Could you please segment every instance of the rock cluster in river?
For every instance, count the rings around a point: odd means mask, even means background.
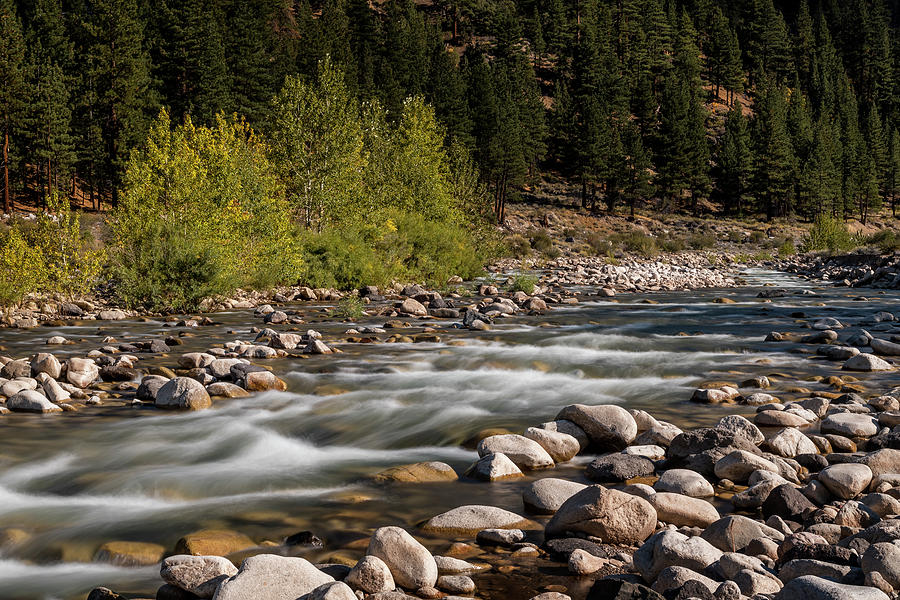
[[[595,286],[608,291],[635,292],[647,292],[727,287],[735,286],[736,280],[731,274],[731,267],[715,264],[715,258],[702,254],[681,254],[652,260],[629,259],[618,264],[610,264],[605,257],[563,257],[550,262],[547,266],[549,272],[544,279],[547,284],[559,286]]]
[[[866,287],[888,289],[900,289],[900,256],[894,255],[884,256],[862,253],[828,256],[806,255],[776,263],[777,268],[788,272],[797,273],[808,278],[835,282],[839,285],[853,287]]]

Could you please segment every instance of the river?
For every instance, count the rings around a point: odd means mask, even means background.
[[[737,380],[778,373],[797,379],[835,374],[840,366],[797,351],[799,345],[764,343],[768,331],[800,328],[793,320],[833,316],[853,323],[897,307],[898,293],[815,286],[784,274],[750,271],[744,275],[750,285],[739,289],[627,295],[556,308],[543,316],[504,319],[490,332],[441,330],[442,343],[343,345],[344,354],[269,362],[289,384],[288,392],[267,392],[248,399],[221,401],[208,411],[180,414],[115,404],[47,417],[15,414],[0,418],[0,528],[20,528],[32,537],[13,548],[0,549],[0,599],[81,598],[96,585],[151,598],[161,582],[157,567],[123,568],[91,562],[98,545],[111,540],[155,542],[171,549],[182,534],[203,528],[235,529],[261,543],[308,529],[326,541],[326,548],[303,554],[316,561],[334,553],[357,558],[363,551],[351,543],[368,535],[375,526],[394,524],[412,528],[422,520],[460,504],[489,503],[522,513],[521,482],[497,484],[461,483],[386,487],[369,484],[367,477],[388,466],[426,460],[443,460],[461,472],[478,456],[460,443],[481,429],[500,426],[516,431],[552,418],[569,403],[615,403],[644,410],[683,427],[712,423],[725,413],[750,412],[746,407],[704,406],[688,403],[692,390],[706,380]],[[48,349],[64,357],[97,348],[105,335],[127,342],[173,332],[158,321],[126,321],[0,332],[5,353],[19,358],[41,350],[50,335],[62,335],[78,343]],[[262,322],[250,310],[211,315],[222,324],[197,330],[178,351],[202,350],[215,342],[251,337],[249,328]],[[792,296],[765,303],[755,297],[765,283],[814,290],[818,296]],[[328,341],[338,339],[348,325],[328,321],[321,309],[309,321]],[[900,384],[897,374],[863,375],[886,387]],[[139,366],[175,363],[173,356],[142,361]],[[580,462],[553,470],[577,477]],[[717,296],[729,296],[734,304],[712,303]],[[811,389],[826,389],[819,383],[803,383]]]

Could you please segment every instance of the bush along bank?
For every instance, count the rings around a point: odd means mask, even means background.
[[[661,598],[852,599],[888,600],[900,589],[896,568],[900,558],[900,395],[857,380],[850,374],[896,370],[900,345],[857,335],[868,320],[852,324],[836,321],[807,323],[805,331],[787,331],[770,336],[774,348],[780,338],[832,351],[819,353],[834,362],[833,393],[821,391],[791,402],[781,402],[767,376],[696,391],[694,401],[739,404],[757,407],[754,415],[724,415],[715,426],[685,430],[645,412],[614,405],[569,405],[552,418],[517,433],[492,431],[475,436],[479,458],[463,473],[437,462],[400,465],[374,475],[375,481],[395,486],[442,482],[522,482],[522,511],[513,512],[489,505],[462,505],[428,519],[417,528],[381,527],[372,532],[361,559],[353,565],[315,564],[302,558],[281,556],[299,543],[298,538],[258,545],[250,538],[235,535],[228,551],[247,558],[239,565],[208,551],[200,535],[186,534],[160,566],[163,598],[186,591],[200,597],[335,598],[407,599],[478,593],[479,584],[491,585],[492,571],[506,560],[545,560],[565,566],[575,585],[583,576],[597,580],[583,596],[592,599]],[[214,379],[221,360],[211,353],[186,355],[178,361]],[[422,314],[426,295],[417,294],[386,306],[389,312],[411,318]],[[259,331],[259,344],[296,344],[308,349],[317,339],[312,333],[285,340],[275,329]],[[565,475],[527,479],[571,461],[581,461],[587,485]],[[258,319],[272,327],[291,317],[272,308],[259,310]],[[485,298],[478,311],[486,316],[501,312],[496,298]],[[533,590],[538,600],[567,600],[566,592]],[[162,384],[154,402],[166,402],[179,377]],[[227,370],[253,372],[237,362]]]

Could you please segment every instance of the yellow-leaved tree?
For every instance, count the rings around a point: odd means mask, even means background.
[[[213,127],[195,126],[188,117],[183,124],[173,127],[168,114],[164,110],[155,122],[143,147],[133,154],[127,166],[121,203],[111,220],[113,269],[119,295],[125,303],[163,310],[193,310],[204,298],[226,295],[241,287],[263,288],[297,281],[302,265],[283,188],[268,157],[268,147],[243,120],[218,115]]]

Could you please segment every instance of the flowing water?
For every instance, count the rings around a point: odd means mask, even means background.
[[[763,343],[768,331],[798,328],[797,311],[809,319],[831,315],[853,323],[897,306],[898,293],[814,287],[786,275],[750,271],[746,289],[631,295],[558,308],[542,317],[508,318],[486,333],[441,331],[442,343],[345,345],[341,355],[269,362],[289,384],[289,392],[267,392],[248,399],[221,401],[208,411],[178,414],[116,404],[53,416],[10,415],[0,419],[0,528],[19,528],[31,534],[27,541],[0,551],[0,598],[80,598],[98,584],[151,598],[160,583],[157,567],[123,568],[91,562],[98,545],[113,540],[154,542],[171,549],[182,534],[204,528],[235,529],[261,542],[309,529],[326,541],[326,548],[305,554],[312,560],[327,559],[333,551],[352,558],[362,553],[358,541],[379,525],[394,524],[409,527],[444,510],[466,503],[489,503],[521,512],[521,482],[497,484],[465,483],[378,487],[366,478],[388,466],[426,460],[442,460],[462,472],[477,456],[460,444],[479,430],[490,427],[522,428],[552,419],[561,407],[573,403],[615,403],[644,410],[682,426],[708,424],[741,408],[701,406],[687,402],[693,389],[706,380],[736,381],[760,374],[782,373],[797,379],[834,374],[839,366],[800,352],[797,345]],[[0,340],[10,355],[26,356],[41,349],[46,338],[57,334],[79,342],[50,349],[61,355],[85,353],[110,334],[123,342],[171,333],[160,321],[136,321],[0,332]],[[197,330],[178,351],[200,350],[231,339],[252,337],[248,328],[261,323],[249,310],[213,315],[222,324]],[[786,297],[764,303],[755,298],[764,282],[816,290],[820,297]],[[309,321],[332,341],[348,326],[326,321],[320,309]],[[860,376],[887,388],[900,383],[895,374]],[[578,462],[541,475],[578,475]],[[148,360],[140,364],[174,364],[171,357]],[[726,294],[735,304],[711,303]],[[811,389],[826,389],[817,383],[803,383]],[[435,539],[434,549],[447,547]]]

